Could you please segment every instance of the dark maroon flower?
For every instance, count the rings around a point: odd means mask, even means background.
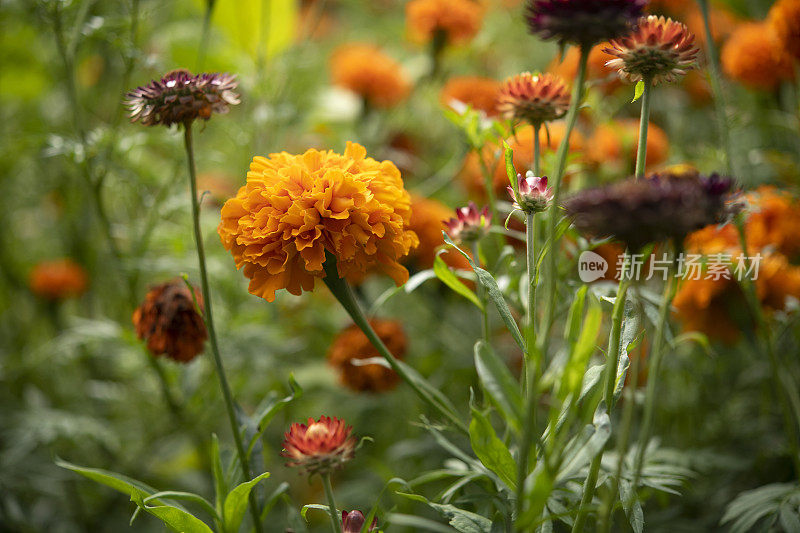
[[[556,40],[561,43],[571,43],[586,47],[604,41],[619,37],[627,33],[635,23],[643,14],[648,0],[529,0],[526,9],[526,17],[530,32],[546,40]]]
[[[456,242],[472,242],[478,240],[487,234],[491,225],[491,216],[487,205],[479,211],[474,202],[469,202],[468,206],[456,209],[456,217],[447,221],[443,221],[447,228],[448,235]]]
[[[223,114],[229,112],[229,106],[239,104],[239,96],[234,91],[238,85],[234,76],[224,73],[205,73],[194,75],[186,69],[177,69],[168,73],[159,80],[153,80],[148,85],[135,89],[127,94],[126,104],[130,110],[132,122],[140,121],[145,126],[162,125],[169,126],[175,123],[189,123],[198,118],[208,120],[213,113]]]
[[[630,179],[603,187],[581,191],[567,200],[564,206],[579,231],[595,237],[612,237],[624,243],[632,250],[637,250],[646,244],[660,242],[671,238],[680,241],[691,232],[711,224],[723,222],[730,213],[726,201],[732,186],[732,180],[714,174],[708,177],[697,176],[679,177],[662,174],[638,180]]]
[[[362,512],[354,510],[349,512],[345,511],[342,511],[342,527],[343,533],[360,533],[366,520]],[[372,532],[377,530],[377,518],[373,518],[373,520],[368,531]]]

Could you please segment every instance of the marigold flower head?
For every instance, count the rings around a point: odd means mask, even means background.
[[[473,0],[412,0],[406,4],[406,24],[408,32],[412,39],[419,42],[429,42],[438,34],[444,36],[448,44],[462,44],[471,40],[478,32],[483,24],[484,8],[480,3]]]
[[[292,424],[284,436],[282,456],[288,459],[287,466],[301,468],[310,474],[319,474],[324,475],[340,467],[355,456],[356,438],[351,435],[352,427],[346,425],[345,420],[323,416],[318,420],[309,417],[307,424],[297,423]]]
[[[153,80],[147,85],[128,92],[126,103],[130,110],[132,122],[139,121],[146,126],[181,124],[189,123],[198,118],[208,120],[213,113],[224,114],[229,112],[230,106],[240,103],[238,94],[234,92],[237,86],[234,76],[224,73],[205,73],[193,75],[187,69],[177,69],[166,74],[159,80]]]
[[[187,363],[203,352],[204,344],[207,337],[207,331],[202,317],[195,307],[195,300],[202,311],[204,303],[202,296],[196,289],[190,291],[182,279],[176,279],[152,288],[146,295],[143,303],[134,311],[132,319],[138,339],[146,340],[148,350],[155,356],[163,355],[177,362]]]
[[[411,194],[411,207],[412,211],[410,229],[418,236],[419,244],[408,256],[409,263],[413,263],[418,269],[428,269],[433,267],[436,255],[440,253],[440,248],[445,244],[442,233],[446,228],[445,223],[452,215],[452,209],[436,200],[422,197],[418,195]],[[450,249],[441,252],[441,256],[447,265],[457,269],[470,269],[469,263],[463,255],[454,249]]]
[[[489,211],[489,207],[485,206],[479,210],[474,202],[470,202],[467,206],[456,209],[456,217],[452,218],[445,222],[448,235],[456,242],[473,242],[479,240],[488,234],[491,224],[491,215]]]
[[[517,182],[518,196],[512,187],[508,185],[507,189],[513,201],[513,207],[526,213],[533,214],[547,210],[552,199],[553,194],[551,189],[547,187],[548,180],[547,176],[539,177],[534,176],[532,171],[528,171],[525,178],[521,174],[517,174]]]
[[[545,40],[554,39],[561,43],[573,43],[584,47],[621,36],[630,30],[631,26],[643,15],[647,0],[529,0],[526,13],[529,31]]]
[[[708,177],[690,178],[677,178],[666,176],[657,176],[638,180],[630,179],[599,188],[583,190],[569,198],[565,203],[566,212],[574,218],[574,224],[582,232],[597,237],[612,237],[624,243],[634,252],[646,244],[660,242],[671,238],[681,241],[692,231],[722,220],[726,214],[725,205],[726,194],[732,185],[729,179],[712,175]]]
[[[638,119],[625,119],[602,124],[596,127],[587,144],[586,154],[589,161],[596,166],[608,166],[615,170],[626,173],[631,171],[635,162],[638,145],[638,137],[639,123]],[[650,122],[648,126],[647,149],[645,164],[647,168],[655,167],[666,161],[669,151],[670,144],[667,136],[663,129]]]
[[[721,60],[723,71],[732,79],[751,88],[767,90],[775,89],[782,81],[788,80],[794,77],[792,58],[782,46],[771,25],[762,22],[742,24],[733,32],[723,47],[721,53]]]
[[[485,186],[479,156],[472,150],[466,157],[458,176],[465,186],[471,197],[481,201],[485,200]],[[533,141],[534,131],[532,126],[526,126],[516,130],[516,134],[506,140],[513,153],[513,161],[515,168],[520,169],[531,168],[533,159]],[[482,156],[486,162],[496,161],[495,167],[491,169],[494,190],[498,197],[504,195],[509,182],[505,162],[498,147],[494,145],[487,145],[482,152]],[[540,131],[541,151],[542,155],[557,149],[565,133],[565,126],[563,122],[555,122],[548,125]],[[585,144],[584,138],[580,132],[573,130],[569,140],[569,153],[583,152]]]
[[[650,15],[639,20],[633,31],[627,35],[611,41],[609,47],[603,50],[616,57],[605,64],[610,68],[617,69],[621,78],[633,83],[643,80],[648,80],[655,84],[674,81],[695,66],[699,50],[694,44],[694,35],[690,33],[685,25],[667,18]]]
[[[623,85],[619,77],[606,67],[606,62],[614,58],[603,50],[610,45],[606,42],[594,46],[590,51],[587,63],[587,80],[593,81],[606,94],[610,94]],[[562,54],[554,58],[548,66],[547,71],[556,75],[569,82],[574,82],[578,71],[580,56],[580,50],[576,47],[571,47]]]
[[[342,511],[342,529],[343,533],[360,533],[366,521],[365,515],[358,510],[351,511]],[[370,533],[377,530],[377,518],[374,518],[368,530]]]
[[[797,59],[800,59],[800,0],[779,0],[771,6],[767,20],[784,49]]]
[[[331,70],[333,83],[349,90],[360,96],[371,105],[380,108],[388,108],[398,104],[408,96],[410,89],[410,85],[400,65],[393,59],[373,45],[352,43],[338,47],[331,58]]]
[[[344,154],[310,149],[300,156],[283,152],[253,158],[246,184],[221,208],[222,219],[218,229],[223,244],[233,255],[237,265],[250,280],[249,292],[270,301],[274,300],[276,290],[284,289],[295,295],[313,289],[315,278],[325,278],[323,266],[327,253],[336,258],[339,277],[362,276],[369,270],[376,269],[390,275],[399,286],[408,279],[408,271],[397,262],[418,244],[417,236],[408,229],[411,217],[410,200],[397,167],[389,161],[380,162],[368,157],[364,148],[356,143],[348,143]]]
[[[483,111],[489,117],[497,115],[497,99],[499,94],[500,84],[497,80],[478,76],[451,77],[441,91],[440,98],[442,105],[450,107],[453,101],[461,102],[476,110]]]
[[[88,283],[88,279],[85,269],[71,259],[66,258],[41,262],[34,266],[29,277],[29,285],[31,289],[37,296],[50,300],[60,300],[73,297],[78,297],[86,291]]]
[[[504,118],[508,120],[522,121],[535,126],[561,118],[566,114],[570,104],[570,92],[563,80],[557,76],[547,73],[539,75],[534,75],[529,72],[525,72],[509,78],[504,82],[497,99],[497,108]]]
[[[343,385],[357,392],[382,392],[394,389],[399,382],[399,378],[393,370],[380,364],[357,365],[351,361],[356,360],[381,358],[381,356],[358,326],[352,325],[340,332],[333,342],[327,354],[328,363],[339,371],[340,380]],[[370,320],[370,324],[392,354],[399,359],[404,359],[407,346],[407,338],[400,323],[392,320],[376,320]]]

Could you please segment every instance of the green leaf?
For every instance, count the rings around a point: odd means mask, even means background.
[[[294,375],[289,376],[290,395],[278,400],[271,402],[257,415],[253,418],[258,419],[257,430],[251,439],[247,451],[248,459],[258,441],[266,430],[271,421],[277,413],[294,400],[302,397],[303,390],[295,380]]]
[[[645,86],[645,85],[644,81],[640,81],[636,83],[635,87],[635,91],[633,99],[630,103],[633,103],[640,99],[644,92]]]
[[[517,178],[517,172],[514,166],[513,159],[513,151],[504,139],[503,143],[505,162],[507,174],[511,187],[514,192],[514,198],[519,200],[519,189],[518,191],[519,184]]]
[[[476,370],[484,389],[494,405],[503,413],[505,419],[517,430],[521,430],[522,408],[522,399],[517,382],[506,365],[491,347],[481,340],[474,345],[474,358]]]
[[[537,464],[536,469],[531,473],[525,481],[525,503],[527,504],[518,520],[520,529],[525,528],[529,528],[534,522],[539,520],[544,510],[547,502],[553,489],[553,480],[543,461]]]
[[[455,292],[467,299],[483,311],[484,307],[475,293],[460,281],[457,277],[449,268],[439,254],[435,256],[433,268],[434,272],[439,279],[447,286]]]
[[[452,246],[462,254],[469,262],[475,272],[479,282],[488,290],[489,297],[495,305],[500,315],[518,346],[525,352],[525,343],[519,328],[511,313],[495,279],[490,273],[476,265],[471,256],[456,246],[447,234],[443,232],[444,239],[446,243]]]
[[[512,490],[516,490],[516,464],[509,450],[497,436],[494,429],[488,419],[479,411],[472,408],[472,419],[469,427],[470,441],[473,450],[484,466],[496,474]]]
[[[600,329],[602,318],[602,309],[598,299],[592,298],[589,301],[589,307],[577,340],[572,349],[570,357],[563,371],[561,384],[559,388],[559,396],[562,400],[569,394],[576,393],[581,387],[584,375],[591,355],[596,349],[596,342]],[[582,303],[579,307],[583,307]]]
[[[218,438],[216,434],[212,434],[212,446],[211,450],[212,454],[212,465],[214,481],[215,495],[215,508],[218,514],[222,515],[222,506],[224,497],[227,493],[227,486],[222,465]]]
[[[318,510],[325,512],[330,517],[330,506],[323,504],[305,504],[302,509],[300,513],[304,520],[308,521],[307,515],[307,511],[311,509]],[[339,513],[340,512],[337,508],[336,512]]]
[[[561,484],[579,473],[605,445],[611,433],[610,419],[605,410],[605,406],[602,401],[596,412],[592,425],[585,426],[581,433],[572,440],[564,454],[564,460],[556,478],[556,484]]]
[[[565,331],[564,338],[571,344],[576,343],[579,331],[580,322],[583,316],[586,295],[588,290],[588,285],[582,285],[575,295],[574,299],[569,311],[568,318],[565,325]]]
[[[251,480],[240,484],[231,491],[226,497],[223,509],[223,522],[225,526],[225,530],[231,533],[235,533],[238,531],[248,504],[248,499],[251,491],[256,484],[270,475],[267,471]]]
[[[295,37],[298,18],[297,3],[293,0],[217,0],[212,19],[213,23],[224,31],[232,42],[250,55],[252,59],[258,61],[279,53],[292,44]],[[196,0],[196,4],[205,6],[206,1]]]
[[[177,491],[162,491],[149,496],[143,499],[141,503],[146,504],[152,501],[158,501],[161,499],[168,499],[188,501],[198,504],[201,507],[213,518],[218,521],[222,521],[213,505],[201,496],[193,493]]]
[[[136,494],[143,493],[148,496],[159,491],[142,482],[118,473],[112,472],[106,470],[79,466],[56,458],[56,465],[63,468],[68,469],[94,481],[109,487],[129,496]]]
[[[449,523],[453,528],[462,533],[491,533],[492,524],[490,520],[480,515],[456,507],[452,505],[445,505],[429,503],[429,505],[440,512],[443,516],[449,520]]]
[[[151,507],[145,505],[141,507],[147,512],[158,518],[174,531],[181,533],[213,533],[211,529],[206,523],[184,510],[171,506],[157,506]]]
[[[453,533],[452,528],[426,518],[418,517],[420,516],[395,513],[391,513],[386,517],[387,525],[404,526],[411,528],[415,531],[430,531],[438,533]]]

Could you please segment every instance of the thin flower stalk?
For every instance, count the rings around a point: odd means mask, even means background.
[[[236,416],[234,401],[227,378],[218,346],[217,337],[213,321],[212,302],[208,280],[203,240],[200,224],[200,213],[198,197],[196,173],[192,137],[192,123],[187,121],[184,125],[184,141],[189,171],[193,226],[195,240],[197,251],[201,282],[201,291],[205,302],[204,315],[217,376],[223,393],[227,413],[244,479],[249,480],[253,477],[248,458],[243,445],[242,438]],[[256,531],[260,533],[262,529],[258,508],[254,493],[249,494],[249,506]]]
[[[482,336],[487,345],[490,341],[490,329],[488,309],[488,304],[486,290],[481,284],[478,284],[478,296],[484,308],[481,310],[482,326]],[[480,264],[480,240],[476,240],[473,245],[473,254],[477,265]]]
[[[547,267],[546,304],[544,319],[539,336],[541,346],[539,350],[543,357],[547,356],[549,344],[549,332],[554,321],[556,301],[557,262],[556,253],[556,229],[560,211],[559,204],[561,185],[565,171],[570,136],[576,124],[580,103],[583,97],[587,68],[588,59],[591,47],[581,47],[578,70],[569,110],[567,114],[565,131],[556,155],[556,166],[554,174],[553,197],[547,219],[547,229],[546,234],[549,244]]]
[[[334,533],[342,533],[341,520],[337,510],[331,483],[329,472],[321,475],[324,490],[329,508],[329,512]]]
[[[651,94],[653,83],[651,78],[645,78],[643,81],[644,87],[644,91],[642,95],[641,112],[639,135],[639,141],[637,149],[637,154],[635,175],[636,179],[644,178],[645,172],[648,130],[650,111]]]
[[[710,73],[710,80],[717,116],[720,138],[724,149],[726,170],[728,175],[735,175],[729,121],[728,122],[726,97],[722,87],[718,53],[712,32],[709,11],[709,0],[698,0],[703,20],[706,46],[707,46],[707,60]]]
[[[496,198],[494,190],[493,178],[493,174],[482,154],[479,148],[476,153],[479,160],[484,180],[484,185],[486,192],[487,202],[492,216],[492,220],[500,220],[497,215]]]

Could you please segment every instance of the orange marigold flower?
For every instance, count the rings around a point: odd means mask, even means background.
[[[783,48],[797,59],[800,59],[800,0],[778,0],[770,9],[767,19]]]
[[[615,58],[603,50],[608,47],[610,43],[602,43],[593,47],[590,52],[587,64],[587,79],[593,81],[601,83],[601,88],[605,93],[610,94],[623,85],[621,81],[614,71],[606,67],[606,63]],[[567,81],[573,82],[577,75],[580,53],[578,47],[571,47],[560,57],[556,57],[548,66],[547,70]]]
[[[503,84],[497,99],[497,108],[506,120],[524,121],[532,125],[538,125],[558,119],[564,116],[569,108],[570,100],[570,92],[563,80],[558,76],[547,73],[540,75],[533,75],[529,72],[525,72],[509,78]]]
[[[202,311],[204,303],[202,296],[195,287],[191,292],[182,279],[176,279],[152,288],[147,294],[143,303],[134,311],[132,319],[138,339],[146,340],[148,350],[155,356],[164,355],[177,362],[187,363],[203,352],[207,331],[202,317],[195,307],[195,300]]]
[[[740,26],[733,32],[721,51],[721,61],[723,70],[727,76],[736,81],[751,88],[769,90],[776,88],[782,81],[794,78],[792,58],[782,46],[771,25],[764,23],[747,23]]]
[[[472,39],[478,32],[483,24],[484,8],[480,3],[474,0],[412,0],[406,4],[406,22],[408,33],[413,40],[420,42],[430,42],[438,32],[445,35],[447,43],[456,44],[462,44]]]
[[[391,369],[380,364],[356,365],[352,363],[352,359],[362,359],[381,358],[381,356],[358,326],[351,325],[338,334],[327,353],[328,363],[338,370],[341,383],[352,390],[359,392],[381,392],[394,389],[399,381],[397,374]],[[393,355],[399,359],[403,359],[407,348],[407,338],[400,323],[392,320],[376,320],[369,321],[371,326]]]
[[[408,261],[414,263],[417,268],[422,269],[432,268],[437,253],[444,244],[442,233],[445,229],[445,221],[452,217],[454,211],[437,200],[422,197],[418,195],[411,194],[411,207],[412,211],[410,229],[418,236],[419,244],[408,256]],[[455,250],[449,249],[440,254],[447,265],[457,269],[470,269],[469,263],[464,256]]]
[[[516,130],[516,135],[506,140],[513,151],[513,159],[515,167],[519,172],[531,168],[533,157],[533,127],[526,126]],[[471,197],[481,200],[485,198],[485,192],[483,176],[479,159],[476,153],[472,151],[466,157],[459,176]],[[500,197],[505,195],[508,182],[507,172],[504,159],[496,146],[486,146],[483,151],[482,156],[489,166],[496,161],[495,166],[492,170],[495,193]],[[540,133],[541,150],[543,155],[550,151],[556,150],[564,136],[565,126],[563,122],[556,122],[549,125],[547,130],[542,129]],[[570,153],[579,152],[584,149],[584,138],[577,130],[573,130],[570,136],[569,145]]]
[[[310,474],[326,474],[339,467],[354,457],[356,442],[355,437],[351,436],[352,427],[346,425],[344,420],[323,416],[318,420],[309,417],[307,424],[297,423],[292,424],[284,436],[282,456],[288,458],[287,466],[302,468]]]
[[[59,300],[79,296],[86,291],[88,283],[87,274],[83,267],[70,259],[66,258],[41,262],[34,266],[29,276],[29,286],[36,295],[51,300]]]
[[[408,279],[408,271],[397,262],[419,243],[416,235],[408,229],[411,217],[410,199],[397,168],[390,160],[380,162],[368,157],[362,145],[349,142],[343,156],[334,152],[310,149],[300,156],[284,152],[255,157],[251,163],[246,185],[223,206],[218,230],[223,244],[233,255],[237,265],[250,280],[249,292],[272,302],[277,290],[284,289],[295,295],[314,289],[314,279],[326,277],[322,266],[328,253],[336,259],[340,277],[363,276],[369,269],[377,269],[389,275],[400,285]]]
[[[639,123],[638,119],[626,119],[599,125],[587,143],[586,155],[588,160],[596,166],[610,165],[625,172],[630,172],[635,164],[636,153],[638,148],[638,137]],[[650,122],[648,129],[646,163],[647,168],[662,164],[667,158],[669,150],[669,141],[665,132],[659,127]]]
[[[440,94],[440,100],[443,105],[449,107],[454,100],[468,105],[474,109],[485,112],[487,116],[495,116],[497,112],[497,99],[500,87],[500,82],[490,78],[475,76],[452,77],[445,85]]]
[[[341,86],[357,94],[363,98],[371,105],[381,108],[387,108],[396,105],[408,96],[410,89],[410,85],[402,70],[401,65],[373,45],[352,43],[338,47],[332,56],[330,65],[334,84]]]

